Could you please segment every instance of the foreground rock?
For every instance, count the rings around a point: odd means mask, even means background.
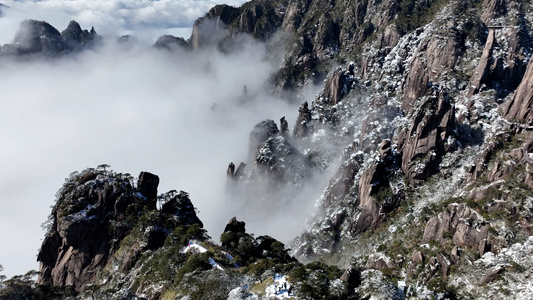
[[[86,285],[94,282],[98,273],[109,264],[113,256],[118,251],[122,241],[136,224],[139,216],[151,212],[159,214],[156,208],[157,187],[160,179],[155,175],[147,172],[140,172],[138,188],[133,187],[130,177],[104,170],[88,169],[80,173],[73,173],[58,193],[56,202],[52,211],[50,228],[44,240],[37,259],[40,263],[40,274],[38,282],[55,286],[72,286],[80,292]],[[202,227],[201,221],[196,217],[195,210],[186,193],[171,193],[162,196],[163,205],[161,214],[172,216],[172,226],[190,226],[196,224]],[[123,272],[133,266],[143,250],[161,248],[170,232],[162,227],[150,227],[145,230],[138,249],[130,253],[121,264]]]

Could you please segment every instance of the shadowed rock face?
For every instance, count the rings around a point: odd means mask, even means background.
[[[249,158],[252,162],[253,167],[250,171],[249,177],[258,184],[257,188],[266,193],[272,192],[272,188],[288,184],[300,185],[311,174],[310,169],[312,165],[311,161],[287,141],[286,134],[281,133],[273,120],[266,120],[257,124],[250,134]]]
[[[527,46],[529,38],[527,32],[523,29],[513,28],[506,33],[508,42],[508,51],[502,55],[494,56],[494,50],[500,47],[496,40],[495,31],[500,29],[490,29],[483,52],[479,60],[479,63],[471,78],[469,88],[467,95],[469,97],[479,92],[483,89],[487,89],[496,85],[501,89],[513,91],[516,88],[522,79],[526,70],[526,58]]]
[[[159,37],[155,43],[154,42],[154,47],[160,49],[165,49],[171,51],[175,50],[176,49],[181,49],[190,50],[190,45],[183,38],[179,37],[175,37],[171,35],[164,35],[160,37]]]
[[[90,31],[86,30],[82,30],[79,24],[75,21],[71,21],[68,26],[61,34],[62,37],[69,48],[75,51],[77,50],[81,50],[87,47],[93,46],[95,42],[99,40],[99,37],[97,36],[96,31],[92,27]]]
[[[245,222],[243,221],[238,221],[236,217],[234,217],[229,221],[224,230],[224,232],[228,232],[228,231],[236,233],[244,233],[246,232],[245,227]]]
[[[293,132],[294,137],[303,138],[303,137],[307,137],[310,133],[311,112],[309,108],[308,102],[304,102],[300,107],[298,111],[298,115],[296,123],[294,127]]]
[[[147,199],[151,200],[155,203],[155,199],[157,196],[157,188],[159,184],[159,178],[157,175],[147,172],[141,172],[139,176],[138,183],[138,187],[140,191]]]
[[[264,120],[257,124],[251,132],[249,139],[249,149],[250,153],[255,153],[258,148],[266,141],[270,138],[277,135],[280,132],[276,124],[273,120]]]
[[[16,49],[16,51],[19,55],[26,54],[42,53],[47,56],[57,56],[70,50],[70,49],[61,36],[61,34],[52,26],[46,22],[33,20],[26,20],[21,23],[20,29],[16,35],[12,43]]]
[[[518,87],[514,93],[510,101],[505,104],[503,115],[507,120],[512,121],[517,121],[524,124],[529,126],[533,125],[533,109],[532,111],[533,103],[533,62],[530,60],[529,64],[525,73],[523,79]]]
[[[16,34],[12,43],[0,47],[0,55],[5,56],[25,57],[28,56],[42,56],[50,58],[59,57],[74,51],[78,51],[91,46],[101,39],[96,33],[93,27],[90,31],[82,30],[77,22],[71,21],[66,29],[61,33],[55,28],[46,22],[34,20],[26,20],[21,23],[19,31]]]
[[[166,199],[161,212],[156,211],[155,200],[149,201],[141,193],[153,194],[157,189],[158,176],[142,171],[139,182],[143,187],[142,191],[131,187],[131,178],[105,171],[88,169],[80,173],[74,173],[59,191],[57,201],[52,212],[53,221],[40,249],[37,259],[40,263],[40,274],[38,282],[55,286],[72,286],[78,291],[83,290],[84,286],[94,281],[98,271],[105,267],[119,247],[121,242],[137,223],[141,214],[148,213],[171,220],[172,229],[159,226],[149,226],[143,230],[139,249],[130,253],[120,264],[123,271],[129,270],[137,261],[142,251],[156,249],[163,246],[166,238],[175,227],[197,224],[202,227],[202,222],[197,218],[195,210],[186,193],[182,192],[178,194],[174,191],[161,196]]]

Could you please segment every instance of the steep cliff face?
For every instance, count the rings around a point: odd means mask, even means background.
[[[523,69],[529,62],[531,17],[526,14],[524,4],[487,1],[480,11],[463,1],[449,1],[428,24],[404,35],[397,22],[377,32],[377,39],[364,45],[361,63],[355,75],[356,86],[339,103],[349,103],[360,94],[361,86],[366,86],[365,116],[359,119],[360,127],[352,126],[354,141],[343,154],[341,166],[318,202],[319,207],[308,230],[294,241],[293,248],[298,258],[312,260],[327,257],[337,263],[354,262],[372,253],[380,252],[366,261],[354,264],[367,268],[393,270],[414,274],[424,283],[430,285],[443,278],[448,286],[444,291],[462,295],[471,291],[470,286],[458,286],[455,281],[475,273],[488,276],[481,284],[486,285],[502,270],[491,272],[492,264],[470,270],[463,264],[466,256],[495,255],[513,243],[503,237],[500,225],[512,226],[513,218],[500,218],[493,215],[508,183],[520,182],[514,193],[531,194],[527,172],[520,176],[517,166],[524,158],[528,121],[528,70]],[[442,246],[429,246],[433,250],[441,253],[409,252],[430,241],[438,241]],[[386,168],[380,142],[390,138],[390,161]],[[372,112],[390,107],[388,117],[377,118]],[[528,230],[517,229],[513,234],[526,235],[518,243],[527,242]],[[434,207],[451,203],[457,204],[443,212]],[[331,95],[332,86],[327,81],[322,95]],[[403,239],[414,239],[411,246],[399,247]],[[450,266],[465,273],[450,275]],[[416,230],[417,226],[426,227],[426,233]],[[517,258],[516,264],[527,264],[524,260]],[[460,223],[455,219],[458,214],[463,216]],[[515,284],[522,286],[525,281],[517,280]],[[512,199],[516,205],[523,200]],[[481,282],[472,280],[473,287]],[[419,223],[421,218],[426,218],[427,222]],[[511,126],[508,122],[519,122]]]
[[[232,162],[227,169],[229,192],[247,190],[250,209],[278,208],[301,192],[315,172],[332,175],[317,203],[306,230],[291,243],[292,253],[303,262],[323,261],[348,269],[342,277],[334,270],[325,278],[326,267],[316,262],[307,268],[296,264],[284,248],[269,237],[254,238],[246,232],[244,223],[232,218],[220,240],[235,255],[230,260],[215,243],[208,243],[208,254],[186,255],[181,251],[190,238],[206,239],[186,193],[167,192],[160,210],[156,210],[157,179],[145,172],[136,187],[126,178],[93,169],[74,175],[62,190],[54,210],[52,227],[38,256],[42,264],[41,282],[90,290],[89,282],[118,289],[126,285],[129,292],[153,299],[191,296],[185,290],[202,291],[197,282],[207,282],[227,296],[230,288],[261,283],[270,269],[289,271],[296,282],[296,297],[349,299],[349,295],[366,299],[376,295],[386,299],[411,297],[424,298],[531,298],[533,235],[533,143],[531,107],[533,84],[532,42],[533,8],[531,2],[494,0],[371,1],[257,0],[239,7],[217,6],[195,23],[189,46],[195,50],[215,46],[227,52],[239,34],[247,34],[272,46],[285,42],[283,60],[272,80],[275,89],[297,93],[304,84],[317,83],[322,89],[315,97],[301,102],[293,129],[283,117],[279,126],[272,120],[261,121],[250,131],[249,156],[237,168]],[[245,265],[243,274],[224,272],[205,264],[210,257],[228,268]],[[161,39],[160,47],[189,47],[169,37]],[[83,35],[74,24],[64,35],[82,41]],[[266,296],[234,289],[235,299]],[[130,222],[135,216],[144,220],[140,223]],[[280,191],[291,196],[281,199]]]
[[[117,174],[104,169],[87,169],[80,173],[73,173],[58,192],[56,203],[52,211],[50,228],[39,252],[38,259],[41,263],[39,283],[57,286],[72,286],[79,291],[95,281],[99,272],[111,264],[126,237],[139,225],[138,218],[148,215],[153,219],[167,219],[165,224],[144,224],[144,231],[134,247],[124,256],[119,264],[122,271],[127,271],[133,267],[143,251],[159,249],[163,245],[166,238],[174,227],[198,225],[202,228],[202,223],[197,217],[193,206],[185,193],[168,192],[158,199],[157,190],[159,179],[156,175],[146,172],[141,172],[135,189],[131,175]],[[156,208],[157,199],[164,203],[159,212]]]

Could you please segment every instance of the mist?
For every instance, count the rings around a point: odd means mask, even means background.
[[[229,162],[238,162],[247,158],[249,134],[255,124],[265,119],[279,120],[284,115],[292,126],[295,122],[298,108],[274,97],[268,91],[266,81],[277,65],[264,58],[271,55],[264,45],[243,37],[238,51],[226,55],[214,50],[199,52],[170,52],[140,45],[126,48],[109,39],[102,47],[52,61],[0,62],[0,140],[3,144],[0,148],[0,234],[2,241],[0,264],[4,264],[6,276],[10,276],[38,268],[36,256],[44,235],[40,226],[49,216],[57,192],[71,172],[108,163],[114,171],[136,175],[145,170],[160,176],[159,194],[175,189],[188,192],[209,234],[216,243],[228,220],[234,216],[247,223],[247,231],[257,235],[268,234],[286,243],[302,230],[318,195],[325,185],[316,185],[315,190],[302,194],[284,210],[268,216],[261,215],[261,211],[242,210],[242,200],[226,193],[226,169]],[[243,100],[244,85],[248,96]]]

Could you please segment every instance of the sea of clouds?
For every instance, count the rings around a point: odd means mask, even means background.
[[[247,158],[249,134],[255,124],[267,118],[276,120],[285,115],[292,128],[296,119],[297,107],[273,96],[265,83],[280,63],[267,46],[244,36],[237,51],[227,55],[213,49],[196,52],[159,50],[151,47],[156,38],[174,28],[190,28],[195,20],[219,1],[51,1],[0,1],[9,8],[2,8],[0,43],[10,43],[23,19],[34,19],[47,21],[61,32],[71,19],[78,21],[84,29],[93,25],[98,33],[104,35],[104,43],[100,47],[52,61],[13,62],[5,60],[0,61],[0,261],[8,277],[38,268],[36,256],[45,234],[40,225],[48,219],[57,191],[71,172],[108,163],[114,171],[136,175],[145,170],[160,176],[159,193],[175,189],[188,192],[209,234],[217,241],[227,221],[234,216],[246,222],[248,231],[258,234],[267,234],[286,242],[302,229],[324,182],[292,202],[298,204],[270,216],[255,216],[251,213],[242,214],[226,193],[226,167],[230,161],[237,163]],[[128,48],[117,44],[115,37],[127,33],[146,38],[146,42]],[[245,1],[225,1],[229,4],[238,5]],[[248,96],[243,98],[244,85]]]

